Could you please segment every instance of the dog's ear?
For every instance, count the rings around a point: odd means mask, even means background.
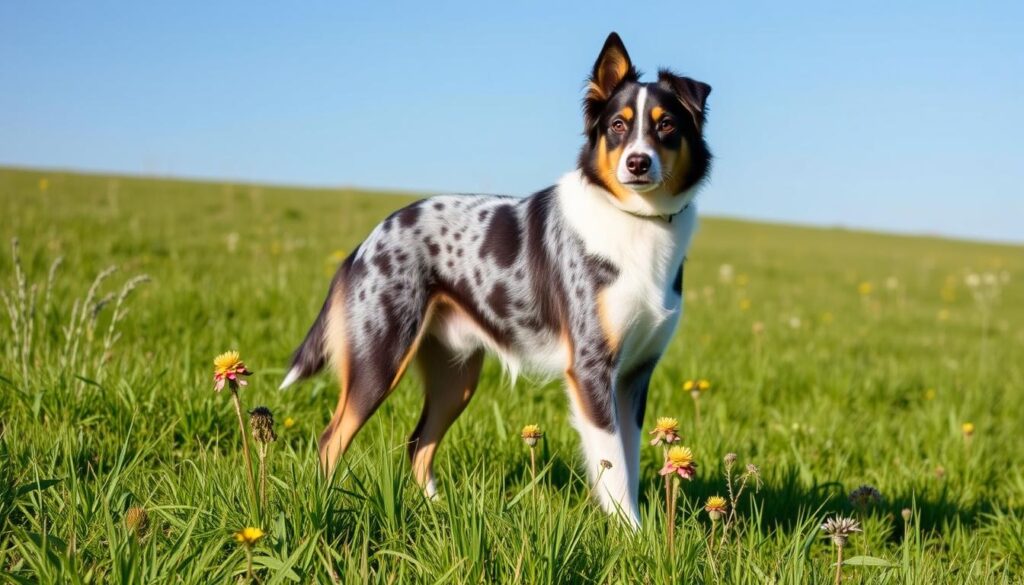
[[[706,101],[712,89],[710,85],[687,77],[677,75],[666,69],[659,70],[658,84],[675,95],[692,117],[697,130],[702,130],[705,121]]]
[[[585,130],[588,135],[597,123],[601,112],[605,104],[620,84],[626,81],[638,81],[639,75],[633,65],[622,41],[617,33],[612,32],[608,37],[594,65],[588,84],[587,93],[584,99],[584,114]]]

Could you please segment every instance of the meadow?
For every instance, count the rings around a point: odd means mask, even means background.
[[[0,580],[15,583],[643,583],[833,583],[836,550],[819,526],[835,514],[856,518],[864,531],[850,537],[841,577],[849,583],[1019,583],[1024,581],[1024,471],[1021,464],[1024,391],[1024,248],[1019,247],[704,218],[685,272],[686,316],[652,383],[646,426],[660,416],[675,417],[699,467],[693,481],[681,481],[673,552],[667,547],[661,447],[643,448],[643,528],[634,534],[593,505],[560,383],[521,379],[513,386],[489,360],[476,397],[445,439],[437,459],[440,499],[427,502],[412,481],[404,445],[418,418],[423,398],[415,373],[407,377],[357,438],[332,484],[320,478],[315,443],[337,401],[337,386],[328,373],[279,393],[286,362],[319,309],[333,270],[375,224],[414,195],[86,175],[0,168],[0,289],[7,299],[0,321]],[[213,391],[213,357],[237,349],[253,374],[239,393],[246,409],[266,405],[275,417],[277,438],[269,447],[267,505],[250,496],[231,393]],[[727,494],[724,457],[736,453],[735,473],[756,465],[727,532],[719,520],[714,541],[705,499]],[[520,429],[528,423],[542,426],[535,481]],[[848,495],[862,484],[876,487],[882,498],[854,505]],[[249,548],[234,534],[247,526],[265,533]],[[693,398],[684,381],[707,380],[710,387]]]

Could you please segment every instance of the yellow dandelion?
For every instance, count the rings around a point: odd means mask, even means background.
[[[679,467],[688,465],[693,462],[693,454],[690,448],[682,446],[671,447],[668,453],[668,460],[675,466]]]
[[[285,429],[289,429],[293,427],[295,424],[295,420],[291,417],[286,417],[283,422],[283,425]]]
[[[215,371],[214,376],[215,388],[218,392],[223,388],[225,384],[229,384],[233,389],[240,385],[243,386],[247,385],[246,381],[240,377],[251,375],[252,372],[248,370],[242,361],[238,351],[228,351],[217,356],[214,360]]]
[[[971,422],[966,422],[961,425],[962,434],[967,438],[971,437],[975,431],[975,425]]]
[[[48,190],[49,182],[47,178],[44,177],[39,179],[38,184],[39,192],[44,193]]]
[[[655,431],[662,432],[674,432],[678,431],[678,423],[677,419],[670,417],[659,417],[656,422]]]
[[[866,296],[871,294],[873,290],[873,284],[868,281],[864,281],[859,284],[857,288],[858,292],[861,296]]]
[[[670,444],[680,441],[678,420],[670,417],[659,417],[656,422],[655,428],[649,434],[654,435],[654,439],[652,439],[650,444],[653,446],[665,443]]]
[[[235,533],[234,537],[237,542],[246,546],[250,547],[254,545],[266,535],[262,529],[255,527],[246,527]]]
[[[739,307],[741,311],[748,311],[751,307],[751,300],[747,298],[744,298],[739,301]]]
[[[688,447],[680,446],[674,446],[668,450],[665,461],[665,465],[658,473],[663,476],[676,474],[685,479],[692,479],[695,473],[696,466],[692,451]]]
[[[924,399],[930,401],[935,399],[937,395],[937,390],[933,388],[929,388],[924,391]]]
[[[716,495],[707,498],[704,508],[713,522],[722,518],[726,513],[728,506],[727,500],[723,497]]]
[[[543,433],[540,427],[535,424],[529,424],[524,426],[521,432],[521,437],[528,446],[533,447],[537,444],[538,440],[543,437]]]

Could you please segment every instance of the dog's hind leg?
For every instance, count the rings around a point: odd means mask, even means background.
[[[341,388],[338,404],[331,420],[319,440],[319,451],[322,471],[330,478],[340,457],[346,450],[357,433],[397,385],[416,352],[432,313],[432,304],[409,302],[408,297],[401,304],[396,296],[383,295],[381,302],[384,318],[367,311],[359,312],[347,309],[343,292],[339,290],[330,311],[327,329],[327,343],[334,361]]]
[[[429,498],[437,495],[432,465],[438,447],[448,429],[463,411],[472,397],[478,382],[484,357],[483,352],[479,350],[463,360],[436,338],[428,336],[422,342],[416,358],[423,380],[425,400],[421,416],[409,442],[409,455],[414,477]]]

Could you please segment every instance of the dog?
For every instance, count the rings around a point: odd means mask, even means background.
[[[583,102],[584,144],[578,156],[578,168],[547,188],[527,197],[443,195],[413,203],[385,218],[339,267],[317,318],[294,355],[282,388],[315,374],[330,362],[340,382],[339,404],[318,443],[321,468],[328,477],[362,426],[397,385],[412,362],[421,369],[426,403],[408,446],[413,476],[429,498],[437,492],[431,463],[446,432],[468,404],[476,389],[485,353],[495,354],[513,378],[522,370],[563,377],[590,476],[602,508],[639,526],[639,450],[649,384],[654,369],[681,319],[683,264],[697,223],[695,196],[709,172],[711,154],[702,134],[710,85],[661,69],[655,82],[643,83],[619,36],[610,33],[592,69]]]

